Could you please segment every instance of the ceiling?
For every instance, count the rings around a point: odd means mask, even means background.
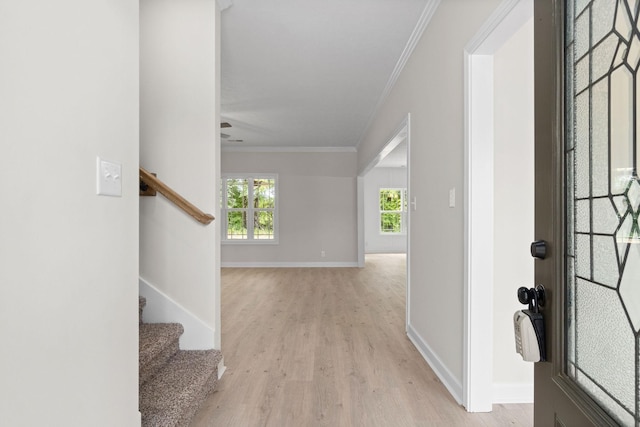
[[[221,130],[227,137],[222,139],[223,148],[244,147],[248,149],[355,149],[363,137],[379,104],[393,83],[398,69],[406,58],[408,47],[424,11],[433,0],[325,0],[321,1],[295,0],[225,0],[230,6],[223,10],[221,20],[221,121],[230,123],[232,127]]]

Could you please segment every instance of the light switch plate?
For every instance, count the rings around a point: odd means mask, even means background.
[[[97,159],[97,194],[102,195],[120,197],[122,196],[122,166],[120,163],[109,161],[102,159],[98,156]]]
[[[456,201],[455,192],[455,187],[449,190],[449,208],[454,208],[455,206]]]

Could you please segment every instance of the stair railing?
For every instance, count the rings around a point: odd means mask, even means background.
[[[159,179],[152,173],[140,166],[140,196],[155,196],[157,191],[182,210],[200,223],[206,225],[215,219],[213,215],[205,213],[184,198],[174,190]]]

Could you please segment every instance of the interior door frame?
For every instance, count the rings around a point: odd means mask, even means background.
[[[493,265],[494,261],[493,250],[494,231],[493,226],[493,139],[494,120],[493,115],[493,54],[531,17],[533,0],[504,0],[465,47],[464,57],[465,75],[465,139],[464,250],[465,257],[464,286],[464,326],[462,404],[470,412],[491,412],[493,403]]]

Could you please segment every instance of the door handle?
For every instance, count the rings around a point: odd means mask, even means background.
[[[530,248],[531,256],[538,259],[544,259],[546,258],[547,250],[547,245],[546,241],[542,240],[538,240],[533,242],[532,241]]]
[[[529,304],[529,310],[536,312],[539,312],[539,308],[543,308],[545,303],[545,290],[543,285],[538,285],[534,288],[527,289],[526,287],[520,287],[517,292],[518,299],[521,304]]]

